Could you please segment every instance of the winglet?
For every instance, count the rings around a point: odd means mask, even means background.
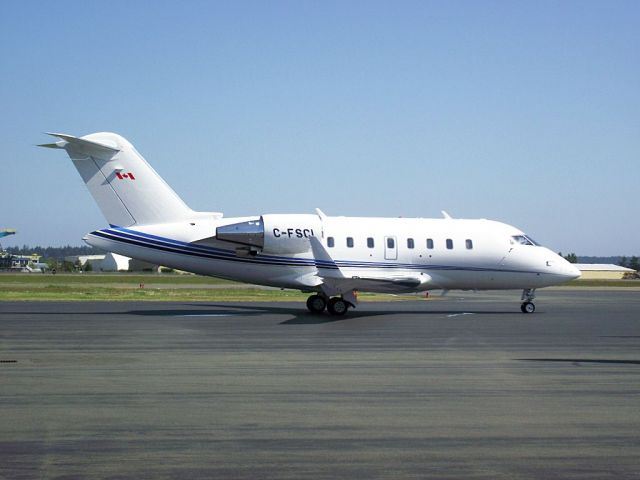
[[[326,271],[331,270],[333,274],[332,277],[342,277],[344,276],[333,259],[323,246],[319,239],[315,236],[309,238],[313,256],[316,262],[316,266],[319,271],[322,270]],[[334,275],[337,271],[338,275]]]

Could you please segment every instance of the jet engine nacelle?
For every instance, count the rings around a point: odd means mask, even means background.
[[[267,214],[253,220],[217,227],[216,232],[216,239],[236,243],[243,246],[250,252],[262,252],[270,254],[288,254],[303,253],[311,250],[310,238],[315,236],[321,239],[322,235],[321,221],[318,216],[309,214]]]

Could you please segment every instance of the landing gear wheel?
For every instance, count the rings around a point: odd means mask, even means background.
[[[348,308],[348,304],[343,299],[338,297],[335,297],[330,299],[328,303],[327,308],[330,314],[336,316],[342,316],[347,312]]]
[[[525,302],[521,304],[521,311],[524,313],[534,313],[535,311],[535,305],[531,302]]]
[[[327,305],[325,298],[321,296],[316,294],[317,295],[312,295],[308,298],[306,303],[308,310],[312,313],[322,313],[325,309]]]

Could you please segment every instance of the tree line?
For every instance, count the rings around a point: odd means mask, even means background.
[[[4,250],[11,255],[24,255],[37,254],[41,256],[43,262],[54,260],[62,261],[66,256],[91,255],[97,255],[106,254],[107,252],[87,245],[85,246],[72,246],[70,245],[58,247],[48,247],[36,246],[32,247],[24,244],[22,247],[8,247]]]
[[[640,271],[640,262],[638,257],[637,256],[633,256],[628,259],[624,256],[622,257],[621,257],[618,264],[623,267],[631,268],[632,269],[638,271]]]

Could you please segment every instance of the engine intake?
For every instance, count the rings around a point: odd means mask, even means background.
[[[249,246],[253,246],[261,248],[264,246],[264,226],[261,216],[259,219],[217,227],[216,232],[216,239]]]

